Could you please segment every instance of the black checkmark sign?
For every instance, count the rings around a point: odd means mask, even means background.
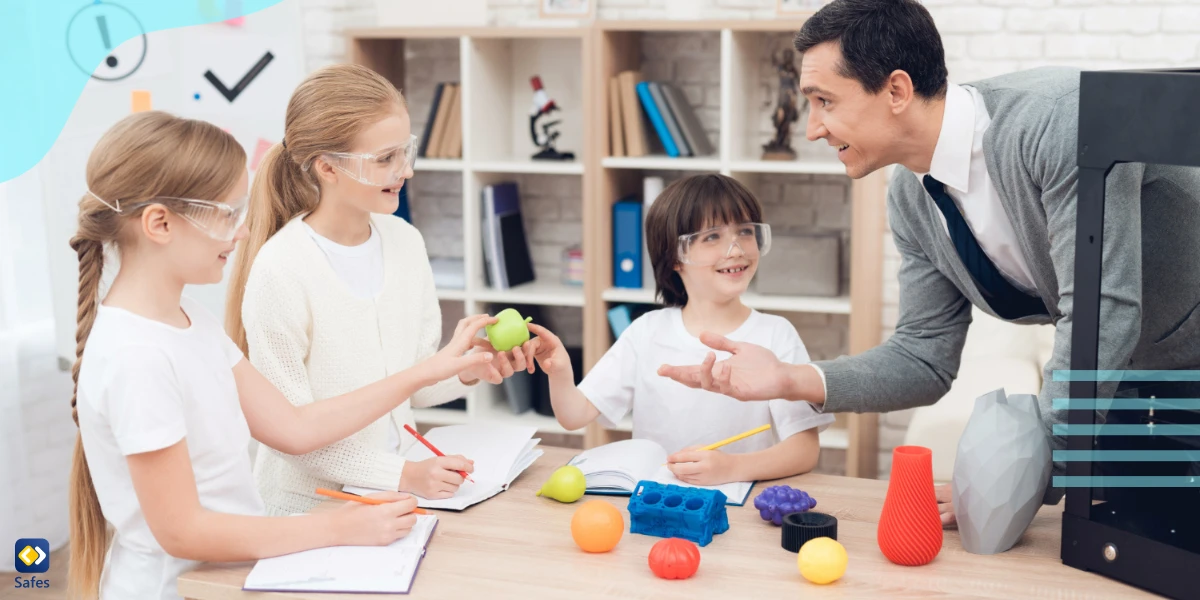
[[[215,75],[211,70],[205,71],[204,76],[229,102],[233,102],[245,89],[262,71],[274,58],[272,53],[268,51],[241,79],[232,89],[227,88]]]

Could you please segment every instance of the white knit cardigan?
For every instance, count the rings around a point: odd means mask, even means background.
[[[417,230],[402,219],[389,215],[373,215],[371,219],[381,237],[385,275],[382,291],[373,298],[357,298],[341,280],[297,216],[261,247],[248,277],[242,309],[251,362],[296,406],[348,393],[412,366],[438,351],[442,329],[441,314],[423,238]],[[390,413],[350,437],[313,452],[296,457],[259,445],[254,474],[269,515],[284,515],[307,511],[320,502],[316,488],[341,489],[342,484],[397,490],[405,460],[401,456],[414,441],[401,427],[405,424],[415,425],[411,404],[424,408],[462,397],[468,388],[455,377],[417,392]],[[390,418],[401,431],[401,455],[385,450]]]

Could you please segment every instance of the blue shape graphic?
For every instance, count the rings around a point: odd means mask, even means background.
[[[1069,382],[1074,381],[1116,382],[1193,382],[1200,381],[1200,370],[1055,370],[1052,374],[1052,380]]]
[[[1056,450],[1052,452],[1054,461],[1073,462],[1200,462],[1200,451],[1192,450],[1108,450],[1082,451]]]
[[[218,0],[122,0],[115,2],[104,0],[0,0],[0,78],[5,84],[5,92],[0,98],[0,182],[15,178],[37,164],[49,150],[63,128],[88,79],[115,81],[130,76],[153,48],[147,48],[145,34],[156,31],[216,22],[251,14],[277,4],[282,0],[224,0],[223,9],[214,10]],[[125,49],[121,44],[134,39],[140,39]]]

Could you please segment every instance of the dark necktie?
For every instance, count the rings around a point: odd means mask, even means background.
[[[985,299],[996,314],[1005,319],[1011,320],[1026,316],[1049,314],[1041,299],[1027,294],[1009,282],[983,251],[957,206],[944,188],[944,184],[927,174],[923,179],[924,186],[944,216],[951,240],[963,264],[967,268]]]

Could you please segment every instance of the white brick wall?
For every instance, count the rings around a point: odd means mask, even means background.
[[[1048,64],[1076,66],[1087,69],[1147,68],[1171,66],[1195,66],[1200,60],[1200,8],[1191,0],[927,0],[926,4],[942,32],[951,81],[964,82]],[[597,16],[601,19],[671,19],[673,6],[686,6],[701,19],[774,19],[776,0],[696,0],[690,5],[674,0],[598,0]],[[309,66],[317,66],[342,59],[343,47],[326,37],[350,25],[370,25],[374,13],[372,0],[303,0],[306,12],[317,16],[305,20]],[[718,71],[686,64],[660,68],[679,68],[685,77],[701,79],[684,87],[691,103],[702,106],[699,112],[710,132],[715,133],[715,108],[718,102],[717,81],[705,79]],[[490,0],[489,22],[499,25],[519,24],[537,20],[537,0]],[[885,276],[884,337],[890,335],[896,321],[898,309],[895,276],[900,261],[889,236],[885,235]],[[889,463],[891,446],[901,440],[910,414],[898,413],[881,418],[881,465]],[[676,44],[692,47],[698,44],[705,58],[706,36],[655,36],[645,38],[679,37]],[[782,205],[803,221],[810,207]],[[768,85],[773,77],[768,64],[759,77]],[[764,88],[764,111],[769,110],[770,88]],[[680,74],[672,70],[670,79],[680,80]],[[797,137],[797,150],[806,151]],[[769,129],[758,132],[760,136],[770,135]],[[805,339],[821,337],[814,332]],[[764,191],[765,199],[775,192]]]

